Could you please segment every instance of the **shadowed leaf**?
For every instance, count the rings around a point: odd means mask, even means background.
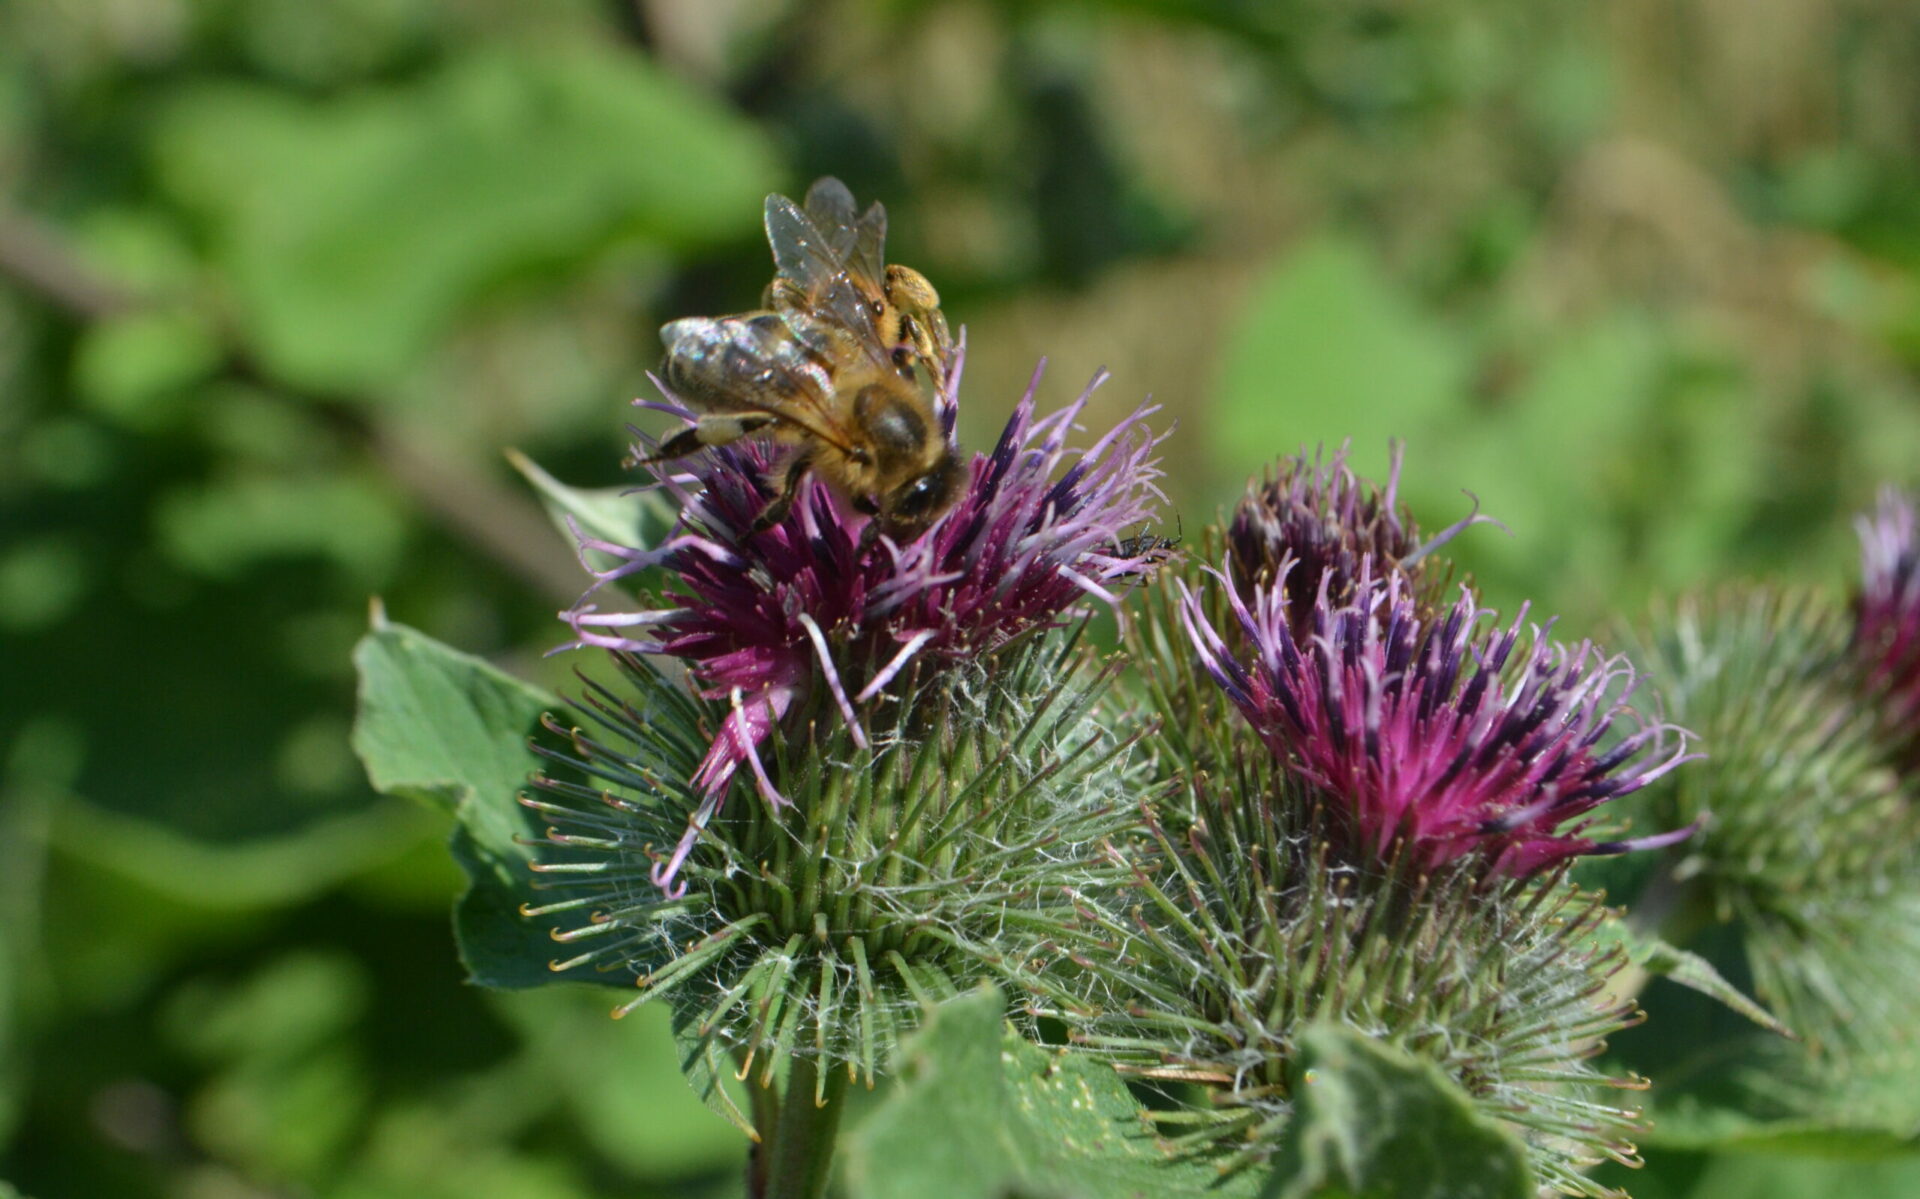
[[[354,652],[360,676],[360,704],[352,742],[377,790],[447,808],[459,822],[451,837],[451,851],[470,881],[455,907],[455,934],[471,982],[486,986],[518,989],[566,980],[627,986],[631,979],[584,969],[554,973],[547,964],[564,953],[540,924],[521,915],[521,905],[541,903],[529,865],[532,853],[520,840],[539,832],[516,798],[541,762],[528,747],[542,713],[561,708],[557,698],[404,626],[378,621]]]

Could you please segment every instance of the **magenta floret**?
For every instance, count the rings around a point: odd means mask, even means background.
[[[1464,587],[1452,608],[1424,617],[1402,575],[1376,581],[1364,569],[1347,603],[1332,601],[1323,575],[1306,635],[1296,635],[1290,620],[1287,561],[1273,581],[1252,587],[1250,604],[1231,586],[1227,599],[1250,647],[1246,663],[1208,621],[1199,597],[1186,591],[1181,616],[1200,659],[1282,765],[1324,793],[1334,827],[1344,830],[1356,850],[1385,859],[1404,852],[1422,869],[1437,868],[1479,853],[1493,876],[1526,877],[1577,855],[1617,853],[1674,844],[1692,828],[1629,841],[1588,838],[1598,806],[1645,786],[1688,759],[1685,732],[1631,708],[1636,673],[1623,656],[1605,657],[1591,642],[1564,648],[1520,615],[1503,629]]]

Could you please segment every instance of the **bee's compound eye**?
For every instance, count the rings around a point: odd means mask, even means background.
[[[962,473],[956,460],[949,456],[934,469],[898,489],[890,498],[888,514],[892,520],[911,526],[925,526],[951,503],[961,485]]]
[[[939,488],[933,476],[927,476],[916,480],[906,488],[899,500],[898,507],[902,515],[913,516],[925,511],[936,499]]]

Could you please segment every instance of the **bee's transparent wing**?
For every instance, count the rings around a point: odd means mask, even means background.
[[[885,352],[879,345],[872,304],[880,298],[877,286],[864,291],[840,247],[858,240],[859,229],[822,230],[804,210],[782,195],[770,195],[766,203],[766,230],[780,276],[799,289],[808,308],[857,335],[877,360],[884,360]],[[868,218],[862,217],[858,228],[865,229]],[[851,208],[850,194],[845,201]]]
[[[884,246],[887,229],[887,215],[883,205],[876,201],[858,217],[853,194],[838,178],[827,176],[816,180],[807,193],[804,212],[851,276],[853,283],[866,299],[872,301],[884,298]]]
[[[847,271],[846,261],[832,234],[819,228],[810,217],[787,197],[771,194],[766,201],[765,217],[766,231],[779,275],[798,287],[812,305],[818,307],[844,291],[850,299],[857,298]]]
[[[692,405],[708,411],[766,414],[844,449],[850,445],[850,435],[833,408],[834,380],[830,362],[813,339],[802,337],[776,313],[760,313],[747,316],[683,318],[664,325],[660,333],[667,350],[663,371],[667,385]]]
[[[660,333],[666,348],[665,373],[669,385],[703,407],[723,410],[760,406],[768,399],[812,393],[824,397],[832,393],[833,379],[827,363],[814,347],[797,339],[784,319],[776,313],[758,313],[746,316],[682,318],[662,326]]]
[[[851,248],[846,255],[847,264],[855,277],[856,284],[872,298],[883,297],[885,275],[884,246],[887,230],[887,214],[883,205],[876,200],[862,215],[854,231]]]
[[[846,262],[853,249],[856,236],[856,206],[851,191],[837,178],[826,176],[815,181],[805,197],[804,212],[841,262]]]

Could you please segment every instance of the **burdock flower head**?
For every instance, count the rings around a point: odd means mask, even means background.
[[[754,532],[770,494],[771,450],[748,442],[708,453],[691,481],[662,478],[684,504],[680,526],[652,550],[583,538],[584,549],[610,557],[595,589],[658,567],[666,580],[641,612],[600,612],[590,597],[568,614],[581,643],[611,649],[627,686],[590,685],[580,726],[526,804],[550,821],[539,872],[560,898],[529,915],[583,918],[553,935],[582,949],[563,964],[631,972],[644,1001],[667,997],[710,1055],[732,1055],[743,1077],[755,1061],[767,1085],[779,1064],[804,1059],[822,1096],[830,1073],[876,1075],[922,1003],[996,975],[995,929],[1011,918],[1047,924],[1073,888],[1099,889],[1116,868],[1099,851],[1127,823],[1140,782],[1127,745],[1093,710],[1114,670],[1091,670],[1064,627],[1084,600],[1111,600],[1149,566],[1151,550],[1123,546],[1124,531],[1150,516],[1157,470],[1144,407],[1078,452],[1067,441],[1089,397],[1038,420],[1031,386],[994,449],[969,463],[965,492],[926,533],[899,545],[810,478],[780,521]],[[766,802],[721,806],[726,793],[752,786]],[[686,687],[651,664],[665,657],[685,665]],[[958,371],[947,379],[948,414]]]
[[[1355,850],[1387,860],[1403,852],[1418,866],[1431,869],[1479,854],[1491,874],[1523,878],[1571,857],[1659,847],[1685,838],[1691,828],[1634,840],[1592,840],[1593,809],[1651,783],[1686,759],[1684,732],[1662,721],[1641,717],[1629,704],[1636,674],[1624,657],[1606,657],[1590,643],[1564,648],[1526,620],[1525,609],[1504,629],[1465,589],[1450,610],[1425,616],[1404,577],[1373,578],[1364,562],[1347,603],[1333,598],[1331,578],[1321,576],[1306,635],[1294,632],[1291,563],[1283,561],[1274,580],[1252,587],[1250,602],[1229,586],[1227,600],[1252,653],[1246,662],[1210,623],[1197,594],[1183,592],[1182,619],[1202,663],[1285,769],[1324,791],[1334,808],[1330,815]]]
[[[1862,579],[1854,604],[1854,653],[1883,709],[1882,723],[1895,736],[1911,745],[1920,737],[1920,542],[1913,499],[1899,489],[1890,487],[1882,490],[1876,511],[1855,520],[1862,546]]]
[[[1622,948],[1600,949],[1591,934],[1607,910],[1555,871],[1528,879],[1483,880],[1469,867],[1426,871],[1405,860],[1396,865],[1344,863],[1325,827],[1335,801],[1270,762],[1247,759],[1223,774],[1186,778],[1188,827],[1176,831],[1149,815],[1150,839],[1114,850],[1134,871],[1135,885],[1120,904],[1083,894],[1084,942],[1069,947],[1086,972],[1076,994],[1038,984],[1040,1011],[1065,1021],[1075,1042],[1110,1055],[1123,1073],[1195,1087],[1205,1100],[1160,1116],[1172,1147],[1230,1171],[1284,1158],[1315,1080],[1310,1043],[1332,1028],[1437,1068],[1481,1115],[1518,1139],[1544,1192],[1620,1197],[1585,1176],[1584,1168],[1605,1158],[1637,1165],[1632,1138],[1641,1122],[1608,1091],[1644,1086],[1637,1078],[1608,1076],[1590,1062],[1611,1034],[1639,1021],[1633,1003],[1608,995],[1607,982],[1625,964]]]
[[[1359,477],[1348,462],[1350,446],[1342,445],[1329,459],[1305,453],[1284,457],[1258,481],[1251,482],[1228,527],[1227,543],[1236,581],[1247,586],[1276,579],[1283,562],[1291,562],[1290,616],[1296,631],[1306,635],[1323,578],[1327,597],[1336,604],[1349,603],[1363,572],[1405,574],[1422,606],[1437,606],[1451,571],[1434,553],[1474,523],[1498,523],[1476,511],[1424,540],[1408,509],[1397,499],[1404,447],[1397,441],[1390,446],[1390,470],[1384,487]]]
[[[1908,743],[1888,741],[1885,695],[1898,695],[1891,670],[1878,681],[1887,691],[1863,698],[1858,684],[1885,660],[1859,657],[1877,627],[1886,646],[1899,641],[1899,591],[1912,588],[1913,549],[1895,550],[1901,536],[1911,537],[1912,510],[1891,495],[1868,533],[1869,591],[1857,604],[1854,621],[1825,595],[1747,584],[1689,597],[1658,610],[1627,646],[1680,718],[1713,748],[1712,770],[1684,771],[1633,801],[1637,812],[1663,826],[1706,819],[1711,829],[1673,870],[1714,915],[1738,929],[1757,995],[1839,1073],[1859,1075],[1867,1063],[1888,1061],[1888,1045],[1907,1040],[1917,1014],[1907,979],[1920,975],[1920,862],[1920,806],[1897,764]]]
[[[1116,588],[1149,568],[1148,553],[1128,546],[1122,532],[1152,516],[1159,470],[1144,405],[1085,450],[1069,449],[1068,438],[1100,377],[1070,406],[1043,419],[1034,417],[1038,370],[992,453],[973,458],[962,497],[926,534],[904,545],[864,536],[867,518],[847,512],[827,488],[808,478],[787,517],[759,534],[749,532],[770,497],[771,449],[751,442],[712,452],[690,486],[661,468],[661,481],[683,501],[682,525],[663,546],[643,549],[583,538],[583,549],[610,556],[614,565],[595,571],[600,586],[662,566],[670,581],[658,605],[634,612],[601,612],[590,594],[568,615],[582,644],[685,661],[703,696],[729,706],[693,781],[707,799],[655,878],[670,887],[700,829],[712,818],[740,766],[749,766],[762,796],[777,807],[786,800],[764,765],[760,749],[784,718],[830,707],[859,745],[867,740],[860,711],[878,705],[907,673],[979,672],[1002,650],[1034,632],[1060,625],[1080,599],[1117,602]],[[943,417],[950,424],[961,372],[958,359],[945,379]]]
[[[1076,893],[1083,924],[1063,946],[1084,972],[1032,979],[1039,1012],[1064,1020],[1077,1043],[1111,1054],[1124,1072],[1201,1088],[1206,1101],[1165,1118],[1175,1146],[1231,1171],[1283,1158],[1313,1078],[1313,1048],[1331,1027],[1436,1067],[1476,1109],[1518,1139],[1542,1188],[1586,1196],[1614,1195],[1583,1172],[1602,1159],[1638,1164],[1631,1138],[1641,1122],[1606,1091],[1643,1085],[1592,1066],[1607,1036],[1638,1021],[1637,1009],[1610,989],[1626,957],[1593,936],[1608,911],[1566,877],[1570,858],[1671,844],[1692,829],[1628,842],[1595,838],[1595,809],[1662,776],[1685,759],[1685,733],[1632,711],[1633,669],[1587,645],[1564,649],[1520,617],[1499,625],[1465,587],[1446,609],[1416,598],[1422,584],[1388,563],[1380,576],[1370,553],[1330,534],[1311,570],[1284,552],[1270,575],[1235,583],[1231,564],[1216,572],[1210,597],[1181,582],[1177,612],[1192,653],[1262,744],[1228,746],[1205,762],[1170,741],[1162,756],[1174,799],[1146,813],[1149,837],[1112,851],[1132,871],[1133,889],[1119,896]],[[1304,574],[1313,590],[1304,606],[1289,592]],[[1383,518],[1347,527],[1405,530]],[[1335,502],[1349,519],[1366,508]],[[1304,517],[1291,537],[1319,528]]]

